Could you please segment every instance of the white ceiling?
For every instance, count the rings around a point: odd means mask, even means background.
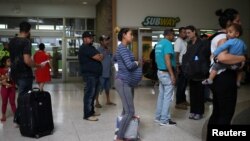
[[[70,4],[77,5],[81,4],[84,5],[81,3],[86,2],[87,2],[87,6],[90,5],[92,6],[97,4],[100,0],[0,0],[0,3],[6,3],[21,4],[58,4],[62,5],[60,4],[66,5]]]

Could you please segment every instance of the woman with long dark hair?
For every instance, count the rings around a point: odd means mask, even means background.
[[[135,60],[135,58],[131,51],[128,49],[128,45],[131,44],[133,39],[132,30],[128,28],[123,28],[119,31],[118,36],[118,40],[121,41],[121,42],[118,47],[115,54],[116,60],[118,64],[118,70],[115,81],[115,87],[118,92],[120,96],[123,108],[122,117],[117,135],[117,141],[123,141],[125,133],[130,122],[135,113],[134,102],[133,103],[134,91],[134,87],[138,84],[141,79],[142,75],[142,71],[140,67],[139,66],[139,62]]]
[[[191,25],[186,27],[186,30],[187,36],[190,41],[188,42],[187,51],[186,53],[183,61],[191,63],[194,59],[203,63],[203,66],[199,66],[205,68],[208,74],[209,63],[210,53],[209,47],[205,44],[207,43],[203,41],[199,38],[197,30],[194,26]],[[204,100],[205,86],[201,83],[204,78],[207,76],[203,75],[201,77],[199,73],[197,74],[192,75],[194,76],[188,76],[189,81],[190,93],[190,112],[189,119],[198,120],[199,120],[203,117],[204,111]]]
[[[230,125],[235,110],[237,97],[237,87],[236,83],[237,75],[237,71],[228,69],[216,76],[212,85],[211,88],[213,95],[213,111],[208,123],[208,127],[211,125]],[[226,33],[226,27],[232,23],[241,24],[239,12],[237,10],[233,9],[229,8],[231,9],[222,10],[218,10],[217,9],[216,14],[219,18],[219,25],[221,26],[221,30],[218,32],[225,32],[216,36],[215,36],[211,42],[211,54],[215,51],[217,47],[221,45],[227,40]],[[232,55],[227,53],[227,51],[223,51],[225,52],[220,53],[217,58],[218,61],[224,64],[235,64],[240,63],[246,60],[245,56],[238,56]],[[209,129],[208,132],[209,134]]]

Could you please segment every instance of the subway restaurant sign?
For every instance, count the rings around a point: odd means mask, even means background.
[[[4,50],[0,50],[0,61],[3,57],[7,56],[11,56],[10,55],[9,51]]]
[[[178,17],[159,17],[147,16],[142,23],[143,26],[155,26],[170,27],[175,27],[178,22],[180,22],[180,18]]]

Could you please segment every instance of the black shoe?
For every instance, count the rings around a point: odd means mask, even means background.
[[[161,123],[158,125],[162,126],[175,125],[178,123],[171,121],[173,120],[170,120],[166,123]]]
[[[169,120],[168,124],[171,125],[177,125],[177,123],[171,120]]]

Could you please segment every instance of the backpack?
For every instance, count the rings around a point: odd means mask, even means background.
[[[189,79],[198,80],[202,80],[208,77],[209,73],[210,65],[210,60],[209,56],[204,55],[206,54],[201,54],[204,52],[201,50],[205,49],[209,49],[210,50],[206,50],[210,52],[211,44],[212,39],[218,35],[223,33],[225,32],[218,32],[214,34],[208,39],[200,42],[200,43],[193,53],[187,52],[183,56],[182,62],[183,72],[185,76]]]
[[[152,62],[145,62],[143,65],[143,70],[142,68],[143,75],[144,77],[154,81],[158,80],[157,71],[158,70],[153,69],[152,66]]]

